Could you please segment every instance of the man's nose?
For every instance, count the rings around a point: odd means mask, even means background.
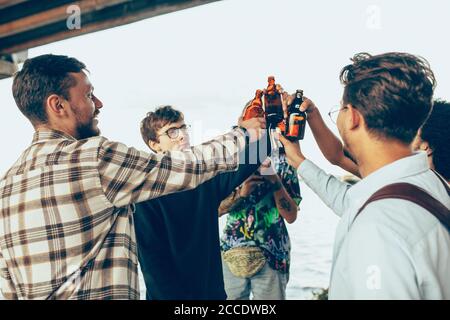
[[[95,98],[95,108],[98,109],[102,108],[103,106],[103,104],[101,100],[96,97]]]
[[[184,141],[189,139],[189,135],[187,131],[185,130],[180,130],[180,132],[179,137],[180,141]]]

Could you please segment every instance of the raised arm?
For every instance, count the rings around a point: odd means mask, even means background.
[[[290,224],[294,222],[297,218],[298,208],[298,203],[301,201],[295,201],[283,185],[281,179],[277,176],[279,175],[275,175],[269,179],[273,179],[272,182],[274,185],[274,189],[273,196],[278,210],[280,215]]]
[[[246,197],[242,197],[240,194],[240,188],[238,187],[227,197],[223,200],[222,201],[218,209],[218,213],[219,217],[230,212],[243,205],[247,199]]]
[[[340,167],[345,170],[359,177],[360,176],[357,164],[347,156],[345,150],[341,141],[326,125],[318,109],[310,99],[306,99],[301,106],[301,110],[307,112],[307,122],[322,153],[329,162]]]
[[[280,140],[285,147],[287,159],[290,165],[297,169],[298,174],[302,177],[304,182],[320,197],[323,202],[335,212],[338,216],[342,216],[349,204],[347,193],[351,186],[351,185],[340,181],[333,176],[326,173],[310,161],[306,159],[302,153],[298,142],[292,142],[280,135]]]
[[[239,163],[239,151],[244,149],[246,145],[246,132],[241,129],[236,129],[224,135],[186,151],[175,151],[162,154],[148,154],[115,142],[104,140],[98,152],[98,169],[101,185],[108,200],[116,206],[124,206],[132,203],[139,202],[175,192],[193,188],[213,177],[219,172],[236,170]]]

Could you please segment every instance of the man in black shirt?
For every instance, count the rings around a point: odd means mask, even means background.
[[[137,239],[139,260],[144,277],[147,290],[147,299],[165,300],[226,299],[223,278],[220,249],[218,223],[218,208],[222,200],[253,173],[257,170],[270,149],[269,139],[263,139],[268,143],[263,146],[250,145],[241,156],[245,156],[246,164],[242,161],[237,171],[221,174],[192,190],[173,194],[137,204],[135,216],[135,227]],[[141,123],[141,134],[146,144],[155,152],[160,153],[171,150],[181,150],[190,148],[188,129],[182,113],[169,106],[165,106],[148,113]],[[240,126],[247,128],[265,128],[265,121],[262,117],[240,122]],[[258,157],[254,156],[256,148],[263,148],[264,152],[258,152]]]

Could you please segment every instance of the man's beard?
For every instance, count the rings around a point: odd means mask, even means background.
[[[100,135],[100,131],[98,127],[95,126],[94,121],[95,120],[97,115],[100,113],[99,110],[95,110],[94,113],[88,123],[83,124],[83,123],[76,111],[78,109],[70,105],[70,107],[72,111],[75,115],[77,122],[76,130],[77,138],[78,139],[86,139],[91,137],[98,136]]]
[[[94,118],[92,118],[90,122],[86,124],[78,124],[77,129],[77,134],[79,139],[86,139],[92,137],[101,135],[100,134],[100,130],[94,126]]]

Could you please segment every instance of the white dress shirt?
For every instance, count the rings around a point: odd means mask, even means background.
[[[337,229],[333,255],[333,263],[329,295],[329,299],[450,299],[450,233],[431,213],[410,201],[398,199],[386,199],[373,202],[366,207],[354,221],[356,213],[371,195],[384,186],[398,182],[407,182],[423,188],[450,209],[450,199],[442,183],[430,169],[424,151],[408,157],[398,160],[375,171],[352,187],[327,174],[307,159],[298,167],[298,172],[305,182],[341,219]]]

